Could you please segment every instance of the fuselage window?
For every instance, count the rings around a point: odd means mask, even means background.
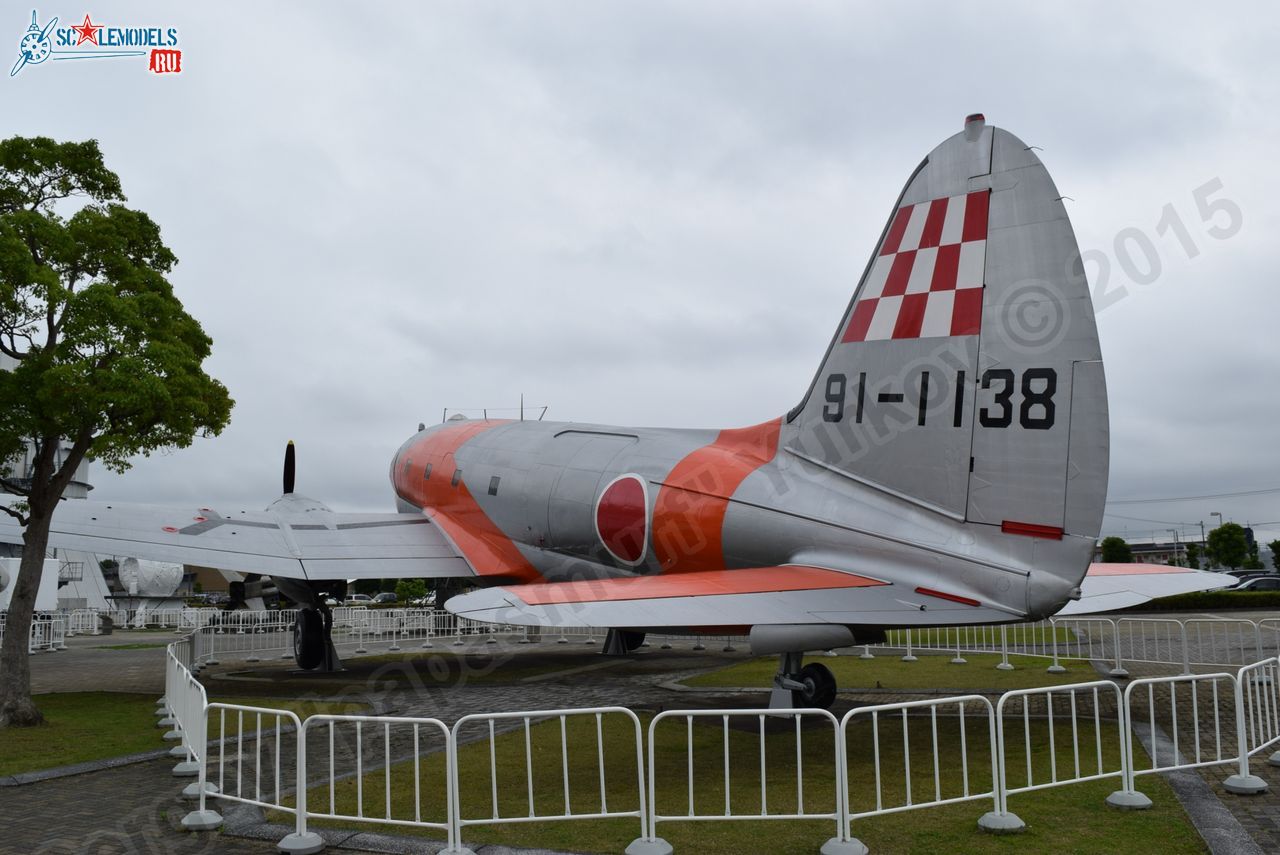
[[[432,470],[432,463],[427,463],[424,469],[424,480],[428,480],[430,478]]]
[[[463,471],[459,468],[454,471],[451,481],[451,486],[456,487],[459,483],[461,479],[461,471]]]
[[[497,496],[501,477],[496,475],[491,477],[488,489],[488,494],[492,496]]]

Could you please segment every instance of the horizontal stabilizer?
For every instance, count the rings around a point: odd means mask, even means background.
[[[446,610],[464,617],[494,623],[535,626],[656,629],[683,628],[709,632],[762,625],[819,624],[906,626],[987,622],[1010,619],[1008,614],[982,605],[973,600],[918,588],[914,589],[836,570],[809,566],[785,565],[720,571],[704,571],[558,583],[495,587],[452,598],[445,603]]]
[[[1221,589],[1235,585],[1238,580],[1227,574],[1209,572],[1171,566],[1131,563],[1127,564],[1092,564],[1081,586],[1081,600],[1070,602],[1056,616],[1100,613],[1134,606],[1159,598],[1178,594]]]

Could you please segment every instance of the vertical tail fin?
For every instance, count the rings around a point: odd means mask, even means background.
[[[1044,535],[1095,535],[1100,527],[1109,461],[1105,383],[1090,296],[1073,232],[1060,194],[1034,152],[1009,132],[989,126],[979,115],[968,118],[965,129],[936,147],[909,178],[804,401],[789,414],[785,445],[797,457],[953,518],[998,526],[1023,526]]]

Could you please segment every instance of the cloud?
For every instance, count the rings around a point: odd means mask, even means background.
[[[1270,390],[1277,357],[1273,263],[1277,60],[1267,37],[1277,15],[1265,4],[1229,17],[1203,6],[1008,3],[969,7],[564,2],[541,4],[274,4],[264,7],[155,8],[121,3],[107,22],[162,19],[182,31],[185,72],[160,80],[127,63],[51,63],[5,81],[9,133],[100,139],[133,204],[153,214],[182,262],[174,278],[182,298],[216,341],[210,368],[229,385],[239,405],[224,437],[139,463],[126,477],[94,473],[101,497],[263,506],[274,496],[283,441],[300,440],[300,488],[343,509],[388,508],[386,464],[405,434],[449,407],[511,406],[520,398],[552,405],[548,418],[686,426],[743,425],[783,412],[803,394],[901,185],[921,157],[975,109],[1037,146],[1069,202],[1081,244],[1115,257],[1115,235],[1135,226],[1158,248],[1162,275],[1098,315],[1112,396],[1113,495],[1194,494],[1275,484],[1273,429],[1280,407]],[[1229,241],[1207,237],[1191,192],[1215,175],[1244,212],[1245,226]],[[1167,203],[1175,206],[1200,252],[1194,259],[1155,227]],[[1256,519],[1280,519],[1269,497],[1238,505]]]

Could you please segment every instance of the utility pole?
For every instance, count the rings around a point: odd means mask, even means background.
[[[1174,536],[1174,541],[1173,560],[1174,566],[1182,567],[1179,557],[1179,549],[1180,543],[1177,529],[1168,529]]]
[[[1204,563],[1204,568],[1209,570],[1209,565],[1207,553],[1207,540],[1203,521],[1199,522],[1202,536],[1201,547],[1201,559]]]

